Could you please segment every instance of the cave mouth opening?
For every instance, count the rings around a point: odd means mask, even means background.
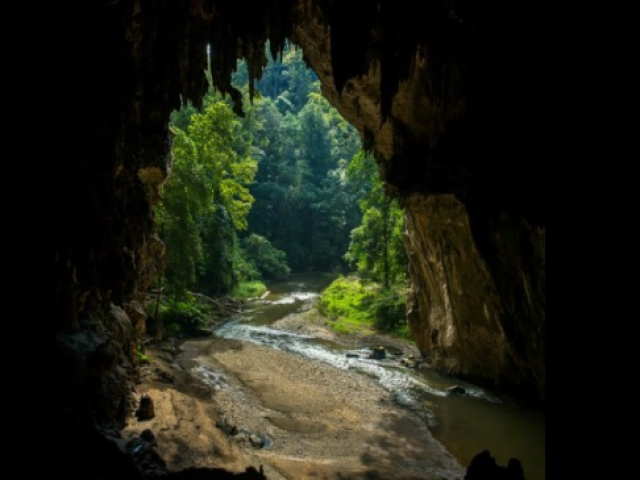
[[[236,104],[211,88],[199,110],[189,103],[172,114],[173,164],[156,210],[160,235],[166,246],[166,286],[181,295],[191,289],[210,295],[230,295],[256,282],[282,279],[292,273],[299,274],[312,272],[346,274],[356,271],[390,288],[391,283],[409,283],[402,236],[404,221],[398,203],[388,196],[374,159],[364,151],[360,134],[323,95],[320,79],[307,64],[301,49],[287,42],[275,59],[268,43],[265,50],[268,62],[258,80],[252,81],[247,61],[240,60],[231,82],[242,97],[244,115],[235,117]]]
[[[192,284],[183,286],[211,295],[233,294],[237,283],[254,283],[255,279],[265,280],[273,291],[258,306],[251,304],[251,313],[240,318],[250,326],[227,325],[216,333],[222,341],[242,341],[268,364],[274,354],[265,352],[264,346],[290,353],[301,346],[284,342],[276,324],[308,307],[304,295],[317,293],[317,285],[327,286],[334,278],[312,275],[289,282],[282,280],[289,273],[346,273],[354,268],[344,260],[360,228],[373,244],[384,243],[384,231],[362,223],[370,213],[357,208],[375,183],[382,197],[365,203],[378,209],[374,219],[382,219],[387,193],[374,160],[362,158],[362,143],[358,132],[324,99],[317,75],[305,64],[303,51],[287,44],[276,60],[267,49],[269,61],[260,80],[255,83],[255,96],[251,102],[250,75],[246,62],[240,61],[232,83],[243,96],[244,119],[233,114],[233,102],[212,91],[206,96],[201,112],[189,105],[172,114],[175,159],[172,174],[177,184],[170,178],[164,192],[172,199],[174,211],[164,206],[159,216],[160,228],[168,248],[169,263],[168,282],[179,282],[185,273],[184,264],[173,266],[172,255],[181,263],[189,255],[173,253],[189,245],[190,237],[182,235],[198,231],[184,223],[184,202],[173,193],[215,189],[214,207],[202,211],[213,223],[194,218],[194,226],[207,229],[197,243],[205,252],[200,261],[190,265]],[[540,449],[543,435],[538,412],[525,411],[515,414],[482,399],[444,400],[424,394],[418,398],[431,408],[446,413],[438,418],[440,424],[432,428],[434,435],[464,464],[468,464],[479,450],[490,445],[499,462],[507,464],[511,454],[523,459],[534,479],[543,479],[540,467],[545,461]],[[331,416],[321,409],[314,420],[297,411],[300,404],[268,395],[271,386],[253,379],[266,374],[260,364],[243,359],[242,370],[233,373],[256,389],[266,403],[295,412],[291,418],[269,417],[285,438],[291,428],[298,433],[322,431]],[[270,445],[282,439],[260,426],[247,427],[235,414],[224,418],[222,429],[234,433],[234,441]],[[225,388],[224,375],[208,367],[199,366],[196,372],[216,388]],[[396,205],[399,222],[390,229],[398,248],[404,250],[405,225],[402,210]],[[396,274],[393,285],[406,297],[407,258],[393,266],[404,270],[404,274]],[[385,256],[366,273],[384,284]],[[174,458],[172,466],[191,467],[185,460],[200,455],[196,443],[182,459]],[[501,430],[503,438],[518,438],[522,445],[515,451],[511,442],[483,433],[492,429]],[[284,357],[271,366],[278,371],[291,365],[304,369],[301,363]],[[365,165],[354,180],[356,185],[350,184],[349,165],[360,162]],[[287,398],[299,393],[282,385],[282,378],[270,377]],[[393,314],[405,325],[406,301]],[[440,342],[437,328],[430,336],[436,348]],[[258,416],[262,406],[254,405],[249,414]],[[428,378],[444,386],[453,380]],[[364,265],[354,265],[365,270],[373,260],[366,257]],[[222,165],[207,172],[207,163]],[[227,180],[227,184],[210,183],[217,178]],[[310,344],[313,349],[332,344],[331,340],[322,345]],[[235,361],[216,353],[233,366]],[[306,409],[317,408],[312,399]],[[353,358],[363,353],[348,351]],[[215,153],[214,157],[206,158],[206,152]],[[234,194],[225,196],[224,187]],[[366,462],[377,463],[365,455]],[[164,437],[166,444],[174,441]]]
[[[60,422],[59,431],[75,431],[69,425],[111,426],[123,421],[131,397],[136,331],[141,317],[135,303],[142,301],[157,270],[152,261],[160,247],[150,209],[167,169],[170,143],[167,119],[181,97],[198,102],[206,94],[206,43],[215,44],[213,82],[228,94],[227,79],[239,56],[249,58],[252,72],[260,65],[265,39],[272,38],[277,51],[287,38],[295,38],[305,49],[323,82],[324,95],[353,122],[376,155],[387,180],[402,198],[411,221],[408,227],[412,249],[412,282],[419,293],[412,316],[424,354],[438,354],[439,368],[502,386],[521,388],[545,398],[546,264],[545,165],[528,146],[538,143],[524,126],[536,99],[524,79],[539,78],[544,71],[532,53],[536,36],[517,21],[505,22],[488,7],[452,2],[429,2],[428,15],[405,2],[355,2],[351,5],[320,1],[275,1],[253,6],[249,17],[244,3],[212,0],[142,2],[104,1],[87,4],[82,22],[75,14],[62,15],[69,42],[59,53],[72,78],[65,83],[63,119],[77,127],[76,139],[61,167],[60,224],[54,235],[55,255],[56,392],[54,409]],[[57,470],[65,472],[78,456],[92,460],[112,447],[99,445],[94,451],[83,441],[81,455],[61,455]],[[428,334],[436,329],[457,331],[459,335],[443,336],[436,352]],[[103,459],[90,462],[85,473],[111,463]],[[522,47],[514,58],[513,45]]]

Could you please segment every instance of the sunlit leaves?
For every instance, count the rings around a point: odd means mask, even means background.
[[[183,124],[189,124],[186,132],[174,126],[175,137],[173,151],[175,157],[171,176],[163,192],[163,201],[158,211],[162,233],[168,248],[167,280],[177,296],[184,295],[208,269],[207,263],[216,262],[218,268],[222,259],[227,258],[228,270],[232,269],[233,245],[236,231],[248,228],[247,219],[254,201],[249,189],[257,174],[257,161],[246,155],[251,149],[250,138],[241,135],[241,125],[229,105],[220,100],[209,102],[202,114],[192,113],[189,117],[177,116]],[[222,252],[232,249],[224,258],[219,254],[212,254],[210,250],[218,249]],[[221,242],[232,245],[217,245]]]

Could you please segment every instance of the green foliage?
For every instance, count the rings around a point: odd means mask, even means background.
[[[263,282],[259,281],[251,281],[249,282],[242,282],[233,290],[232,296],[234,299],[243,300],[262,297],[268,290],[266,286]]]
[[[137,349],[137,361],[139,365],[147,365],[151,364],[151,360],[149,356],[145,354],[144,349],[142,345],[139,345]]]
[[[171,325],[171,324],[186,325],[205,326],[207,318],[210,316],[211,312],[210,308],[198,304],[193,301],[182,301],[174,298],[170,298],[164,301],[161,310],[161,315],[166,324]]]
[[[246,119],[236,118],[228,102],[213,93],[208,94],[201,114],[189,105],[173,115],[175,162],[157,216],[168,248],[166,282],[172,296],[184,300],[193,289],[212,295],[229,293],[241,282],[285,277],[292,271],[344,271],[351,265],[363,278],[383,284],[388,289],[406,282],[407,261],[402,242],[403,216],[397,202],[387,197],[374,161],[362,152],[359,134],[320,93],[320,84],[316,75],[306,67],[301,50],[288,46],[280,58],[270,61],[256,86],[258,93],[253,105],[246,99]],[[248,67],[241,62],[233,81],[247,98],[250,90]]]
[[[393,291],[385,290],[381,285],[373,283],[365,284],[357,277],[346,278],[342,277],[335,281],[323,294],[319,304],[320,312],[332,321],[328,322],[336,332],[344,334],[383,332],[406,338],[408,330],[406,323],[406,293],[400,289]]]
[[[194,299],[187,296],[187,299],[178,299],[174,297],[165,298],[162,303],[160,311],[160,315],[163,322],[169,335],[191,334],[207,327],[208,320],[213,312],[209,306],[197,303]]]
[[[407,283],[408,277],[408,259],[403,241],[404,227],[404,215],[397,202],[386,194],[384,185],[378,173],[377,166],[374,159],[364,152],[360,152],[350,163],[347,173],[352,185],[359,193],[362,199],[359,204],[362,212],[362,224],[352,232],[352,239],[346,259],[364,277],[383,284],[388,290],[395,284]]]
[[[259,159],[259,172],[250,193],[257,199],[249,218],[250,232],[266,238],[279,250],[286,252],[290,267],[295,271],[317,271],[342,270],[345,265],[343,257],[350,241],[350,233],[361,222],[358,199],[353,195],[346,178],[346,165],[360,148],[360,138],[356,130],[348,124],[320,93],[320,85],[316,76],[304,63],[302,52],[288,46],[279,61],[271,61],[257,86],[263,97],[256,100],[245,121],[245,129],[252,131],[256,155]],[[248,91],[248,73],[242,64],[234,80],[240,89]]]
[[[263,278],[270,279],[275,279],[284,278],[290,275],[291,271],[287,263],[287,258],[286,253],[277,249],[265,238],[257,234],[253,234],[242,241],[242,250],[244,259],[254,265]]]
[[[237,245],[237,231],[248,229],[247,218],[254,200],[248,188],[257,174],[257,162],[248,154],[251,150],[251,139],[244,134],[242,124],[236,117],[228,104],[215,96],[211,96],[203,113],[196,113],[191,106],[174,115],[174,161],[171,175],[164,189],[162,202],[157,211],[161,232],[167,247],[166,279],[170,291],[179,299],[187,298],[189,290],[197,286],[201,290],[211,294],[230,292],[237,282],[234,267]],[[187,128],[182,130],[177,125]]]

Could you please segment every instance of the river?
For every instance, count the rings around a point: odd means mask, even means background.
[[[292,314],[312,308],[321,292],[331,281],[327,275],[294,276],[288,280],[272,284],[270,294],[262,300],[253,302],[243,314],[215,331],[215,335],[221,338],[244,341],[299,355],[308,360],[325,363],[342,370],[353,370],[376,379],[385,389],[393,393],[396,402],[410,409],[428,423],[435,437],[466,467],[479,451],[490,450],[500,464],[506,465],[511,458],[519,458],[523,462],[527,480],[546,480],[546,413],[525,407],[510,399],[494,394],[474,385],[441,376],[430,370],[409,370],[401,366],[402,355],[392,355],[386,361],[380,362],[368,359],[370,350],[356,347],[340,340],[334,341],[274,328],[274,324]],[[454,385],[461,385],[468,391],[468,396],[454,398],[446,396],[446,389]]]

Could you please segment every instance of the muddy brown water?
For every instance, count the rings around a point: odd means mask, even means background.
[[[271,328],[274,323],[290,315],[313,307],[321,291],[332,282],[331,275],[314,274],[294,277],[286,281],[276,282],[270,286],[270,296],[252,303],[247,311],[215,332],[217,336],[259,344],[300,355],[312,361],[327,363],[344,370],[355,370],[374,378],[384,387],[395,395],[397,402],[417,413],[429,424],[434,435],[463,465],[468,465],[474,456],[481,451],[489,449],[500,464],[506,465],[511,458],[519,458],[523,462],[527,480],[546,480],[546,412],[521,406],[516,401],[501,397],[474,385],[441,376],[430,370],[413,371],[400,367],[400,357],[395,357],[383,362],[369,361],[366,349],[357,349],[340,343]],[[467,389],[469,396],[452,398],[446,396],[446,389],[454,385],[461,385]]]

